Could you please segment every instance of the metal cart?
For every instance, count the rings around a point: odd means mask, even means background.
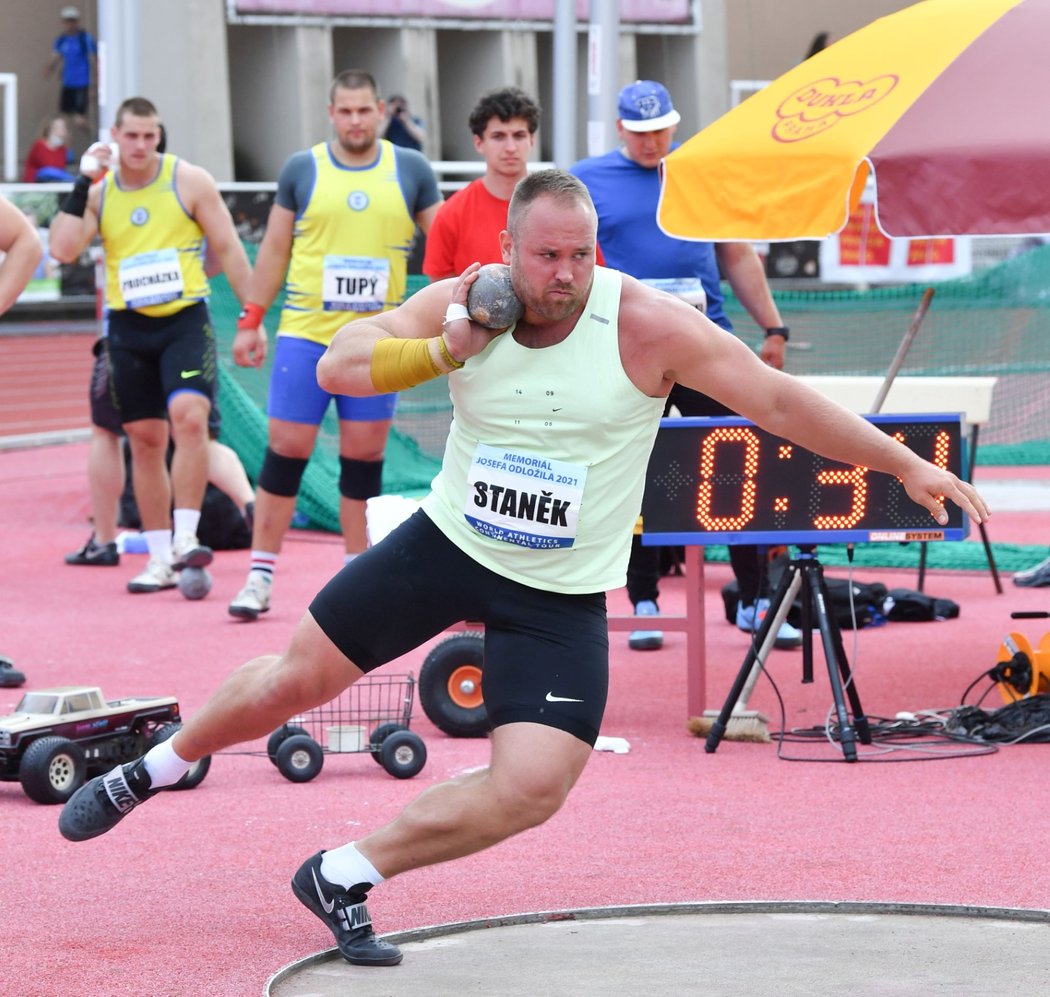
[[[322,769],[326,755],[368,752],[390,775],[403,779],[414,777],[425,765],[427,754],[423,738],[409,729],[416,683],[412,673],[365,677],[330,702],[291,719],[271,734],[267,743],[267,755],[280,772],[291,782],[306,782],[315,778]]]

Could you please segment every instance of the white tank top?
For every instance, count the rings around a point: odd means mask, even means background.
[[[624,585],[633,527],[639,513],[647,464],[665,399],[646,396],[630,381],[621,363],[618,342],[618,319],[621,278],[619,272],[596,267],[591,292],[578,324],[560,344],[538,349],[522,347],[508,330],[448,378],[454,413],[441,468],[422,507],[451,541],[486,567],[530,587],[572,594],[604,591]]]

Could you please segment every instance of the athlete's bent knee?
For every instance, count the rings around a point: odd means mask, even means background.
[[[308,462],[307,458],[284,457],[268,447],[265,453],[263,464],[258,481],[259,487],[274,495],[284,497],[295,497],[298,493],[302,477]]]
[[[535,784],[516,788],[510,792],[504,791],[499,794],[498,804],[506,822],[519,831],[535,827],[544,823],[560,810],[567,796],[560,786],[552,782],[541,785]]]
[[[367,461],[340,456],[340,470],[339,491],[344,498],[365,501],[382,493],[382,480],[383,460]]]

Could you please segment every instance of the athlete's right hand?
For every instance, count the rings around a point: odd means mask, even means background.
[[[114,159],[112,149],[109,143],[103,142],[94,142],[81,157],[78,172],[89,177],[93,182],[103,175],[113,164]]]
[[[503,333],[506,329],[489,329],[465,317],[443,321],[443,334],[448,350],[456,360],[463,361],[481,352],[494,337]],[[459,305],[466,311],[469,286],[477,280],[481,264],[476,262],[470,264],[462,273],[455,284],[449,306]]]
[[[268,336],[264,325],[260,324],[256,329],[238,329],[232,347],[232,353],[234,361],[238,366],[260,368],[266,360],[268,349]]]

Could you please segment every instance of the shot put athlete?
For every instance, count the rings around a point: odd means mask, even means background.
[[[363,395],[394,391],[447,374],[455,413],[441,469],[420,511],[338,573],[315,598],[284,653],[256,658],[235,671],[179,732],[144,756],[86,784],[65,804],[59,827],[69,840],[86,840],[110,830],[136,806],[179,779],[195,760],[241,741],[265,736],[291,716],[329,701],[357,679],[466,618],[486,623],[485,703],[493,726],[490,765],[427,789],[389,823],[350,843],[314,853],[292,876],[292,891],[333,933],[342,955],[353,964],[389,965],[401,960],[396,946],[375,936],[364,901],[372,887],[402,872],[470,855],[545,821],[558,811],[586,765],[601,724],[607,694],[608,646],[605,592],[622,585],[649,456],[667,393],[675,381],[701,389],[770,430],[816,452],[899,476],[909,496],[945,523],[942,495],[980,523],[988,511],[974,487],[922,459],[863,420],[765,364],[687,303],[615,271],[595,266],[596,215],[585,186],[567,172],[553,169],[534,172],[517,185],[500,243],[525,315],[507,331],[488,330],[467,319],[467,290],[476,279],[478,264],[418,292],[398,308],[339,331],[318,365],[318,379],[327,391]]]

